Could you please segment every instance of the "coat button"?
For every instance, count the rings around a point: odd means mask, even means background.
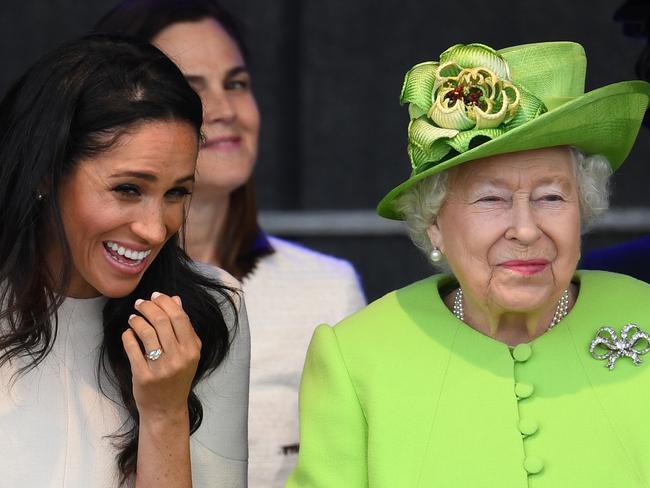
[[[522,419],[519,423],[519,429],[522,434],[526,436],[529,436],[537,432],[539,427],[538,422],[533,419]]]
[[[531,357],[532,353],[532,347],[528,344],[524,343],[516,346],[512,351],[512,355],[515,360],[519,362],[525,362]]]
[[[524,460],[524,469],[530,474],[536,474],[542,471],[544,466],[543,462],[539,457],[535,456],[527,456]]]
[[[529,397],[534,393],[534,388],[531,384],[523,383],[516,383],[514,389],[516,396],[520,399],[524,399]]]

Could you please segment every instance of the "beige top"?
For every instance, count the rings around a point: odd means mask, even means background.
[[[20,377],[11,386],[10,381],[21,361],[0,367],[0,485],[4,487],[39,488],[105,488],[118,486],[117,455],[111,434],[118,433],[127,416],[124,408],[108,399],[99,391],[97,378],[98,350],[102,336],[101,312],[107,298],[101,297],[90,299],[66,299],[59,311],[59,331],[52,350],[37,368]],[[198,385],[197,392],[203,404],[204,415],[202,425],[191,437],[193,488],[222,487],[242,488],[246,486],[247,451],[246,430],[250,338],[244,304],[239,302],[239,324],[230,352],[217,370]],[[233,278],[222,272],[218,277],[235,285]],[[224,312],[226,323],[233,324],[232,312]],[[105,390],[115,398],[113,389],[106,383]]]
[[[365,298],[355,271],[349,262],[312,251],[296,244],[270,237],[270,241],[276,252],[261,259],[253,273],[245,278],[243,285],[252,335],[251,378],[249,425],[249,488],[277,488],[283,486],[296,461],[299,438],[298,415],[298,390],[306,352],[314,328],[321,323],[335,323],[365,306]]]

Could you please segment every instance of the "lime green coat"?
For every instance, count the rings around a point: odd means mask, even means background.
[[[301,386],[301,443],[298,463],[286,486],[317,488],[524,488],[625,488],[650,487],[650,353],[638,367],[627,357],[620,358],[611,372],[605,362],[591,357],[588,347],[600,326],[611,325],[618,331],[631,321],[650,333],[650,286],[626,276],[601,272],[577,272],[575,280],[580,286],[579,296],[571,313],[549,332],[514,351],[458,321],[443,304],[437,288],[450,286],[449,277],[435,276],[389,294],[334,327],[321,326],[316,329],[308,353]]]

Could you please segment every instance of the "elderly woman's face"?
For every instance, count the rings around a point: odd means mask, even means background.
[[[556,147],[500,155],[480,160],[450,170],[448,194],[435,223],[429,229],[430,242],[444,253],[452,270],[463,288],[467,302],[484,307],[516,312],[531,312],[554,306],[560,294],[569,284],[579,259],[580,235],[580,214],[578,189],[572,161],[568,148]]]
[[[65,234],[69,244],[72,259],[71,282],[67,295],[84,298],[100,295],[111,297],[125,297],[134,290],[145,271],[171,236],[177,232],[183,220],[185,204],[193,186],[195,165],[198,148],[196,133],[187,123],[170,121],[149,123],[121,136],[115,144],[105,152],[81,161],[63,181],[59,189],[59,203]],[[61,259],[61,250],[51,247],[47,263],[55,274]]]
[[[152,42],[176,63],[192,87],[201,96],[204,112],[203,132],[206,138],[200,152],[197,169],[197,190],[204,188],[214,195],[226,195],[241,186],[250,178],[256,158],[260,121],[260,116],[251,87],[251,79],[242,55],[236,43],[224,29],[212,17],[198,21],[173,23],[153,38]]]

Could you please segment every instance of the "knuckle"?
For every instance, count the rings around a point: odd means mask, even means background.
[[[151,321],[154,326],[163,326],[169,323],[168,317],[164,314],[160,313],[156,313],[151,317]]]
[[[150,342],[157,341],[158,337],[155,330],[151,327],[147,327],[149,328],[144,329],[140,334],[141,339],[146,342]]]
[[[187,315],[181,310],[175,310],[170,314],[170,318],[175,322],[180,322],[186,320],[187,320]]]

